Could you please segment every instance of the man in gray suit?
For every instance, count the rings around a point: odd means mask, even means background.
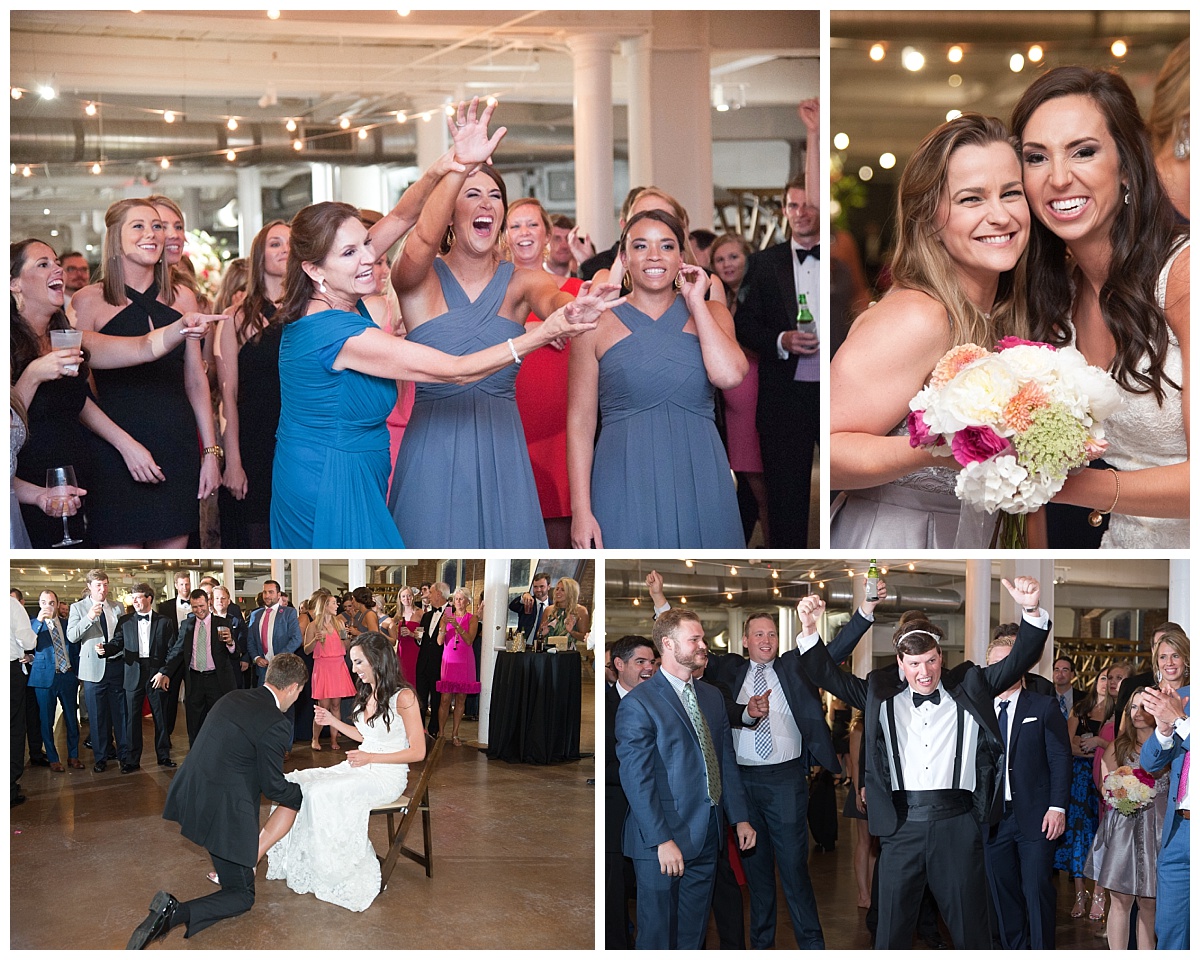
[[[106,573],[100,569],[91,569],[86,578],[89,596],[71,605],[66,638],[72,643],[80,643],[79,677],[83,682],[85,699],[90,720],[90,736],[95,761],[93,770],[98,773],[106,770],[108,760],[118,759],[123,766],[129,763],[127,708],[124,690],[124,649],[113,644],[118,620],[125,615],[124,606],[108,598],[109,581]],[[109,756],[109,744],[115,733],[118,757]]]

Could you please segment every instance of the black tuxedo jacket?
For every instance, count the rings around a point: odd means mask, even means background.
[[[795,378],[797,355],[789,355],[786,360],[778,360],[777,341],[780,333],[794,330],[797,310],[797,295],[792,264],[793,256],[790,240],[754,254],[749,260],[743,287],[744,293],[735,316],[736,339],[744,346],[755,351],[759,358],[759,378],[758,415],[760,422],[784,416],[795,417],[798,412],[794,408],[799,386]],[[820,416],[817,411],[812,411],[814,417]]]
[[[772,704],[781,694],[785,698],[800,731],[804,748],[809,755],[809,766],[816,764],[835,772],[842,770],[832,742],[831,732],[826,720],[819,689],[801,669],[799,651],[791,650],[776,658],[774,666],[782,690],[772,692]],[[722,681],[716,685],[725,693],[731,727],[738,728],[757,725],[743,723],[744,704],[738,703],[736,699],[743,686],[751,664],[751,660],[736,654],[721,656],[715,678]],[[872,624],[857,611],[828,646],[827,651],[835,662],[840,662],[848,656]]]
[[[159,615],[166,617],[172,621],[175,625],[174,629],[178,631],[179,623],[178,618],[176,613],[178,597],[158,603],[156,611]]]
[[[163,670],[173,643],[179,635],[173,616],[169,618],[151,611],[149,661],[144,671],[140,659],[140,648],[138,639],[137,614],[127,614],[119,619],[116,627],[114,640],[118,642],[123,652],[125,668],[123,687],[126,691],[133,692],[143,687],[154,675]]]
[[[451,609],[448,603],[445,608],[439,608],[428,611],[422,618],[421,623],[423,634],[419,649],[416,670],[418,676],[429,678],[435,681],[440,678],[443,649],[436,641],[436,630],[442,625],[439,617],[437,627],[433,626],[433,616],[441,610],[443,618],[446,610]]]
[[[615,722],[617,709],[621,700],[615,684],[605,688],[605,736],[606,754],[605,777],[605,853],[621,853],[623,825],[629,808],[628,802],[620,781],[619,768],[619,759],[616,752]]]
[[[300,786],[283,777],[284,755],[292,743],[293,723],[277,706],[270,690],[262,687],[251,690],[237,690],[221,697],[213,707],[169,787],[162,818],[180,823],[182,835],[220,858],[253,868],[257,858],[260,793],[277,804],[299,810],[303,798]]]
[[[982,667],[969,661],[942,673],[942,685],[958,706],[973,717],[980,729],[976,761],[976,785],[972,812],[980,823],[995,823],[1002,811],[1003,782],[999,775],[1003,751],[993,700],[1001,692],[1009,688],[1039,659],[1049,631],[1036,628],[1023,618],[1010,655],[997,663]],[[870,833],[881,837],[892,836],[900,824],[892,796],[888,743],[879,717],[882,705],[906,689],[894,662],[872,672],[865,680],[839,670],[824,644],[819,642],[800,658],[801,666],[813,682],[849,704],[864,711],[865,782]]]
[[[1009,737],[1009,749],[1005,759],[1011,788],[1013,811],[1022,834],[1030,841],[1042,837],[1041,826],[1046,810],[1053,805],[1066,811],[1069,805],[1072,770],[1072,758],[1066,723],[1055,699],[1023,689],[1017,700]]]
[[[212,614],[211,619],[213,662],[219,688],[223,694],[238,688],[239,660],[245,651],[243,646],[230,653],[217,635],[218,628],[223,626],[232,628],[229,619]],[[164,671],[169,677],[191,665],[194,648],[196,618],[191,618],[184,621],[168,654]],[[238,635],[233,634],[236,645]]]

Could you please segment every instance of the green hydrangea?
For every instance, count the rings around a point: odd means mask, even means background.
[[[1064,478],[1069,470],[1086,463],[1087,428],[1061,403],[1053,403],[1032,413],[1031,425],[1027,431],[1011,438],[1020,463],[1032,472],[1048,477]]]

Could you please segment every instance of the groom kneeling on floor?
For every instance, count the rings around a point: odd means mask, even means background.
[[[271,661],[262,687],[228,692],[213,707],[169,789],[162,818],[179,822],[184,836],[208,849],[221,886],[220,892],[182,903],[165,891],[159,891],[152,900],[149,914],[134,932],[126,949],[141,949],[164,936],[171,928],[183,924],[188,938],[219,920],[246,912],[254,905],[254,870],[264,851],[280,837],[263,837],[259,830],[259,795],[298,811],[302,803],[301,787],[283,778],[283,759],[292,742],[292,724],[285,714],[299,696],[308,676],[303,660],[294,654],[281,654]]]

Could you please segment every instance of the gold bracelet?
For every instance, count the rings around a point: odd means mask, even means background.
[[[210,454],[214,456],[219,460],[224,461],[224,452],[221,446],[216,444],[203,448],[203,454],[208,455]]]
[[[1096,527],[1100,526],[1104,516],[1112,513],[1116,506],[1119,499],[1120,491],[1120,485],[1119,474],[1114,468],[1108,467],[1107,471],[1113,474],[1116,486],[1114,498],[1108,510],[1104,511],[1093,509],[1088,516],[1088,521],[1091,526]]]

